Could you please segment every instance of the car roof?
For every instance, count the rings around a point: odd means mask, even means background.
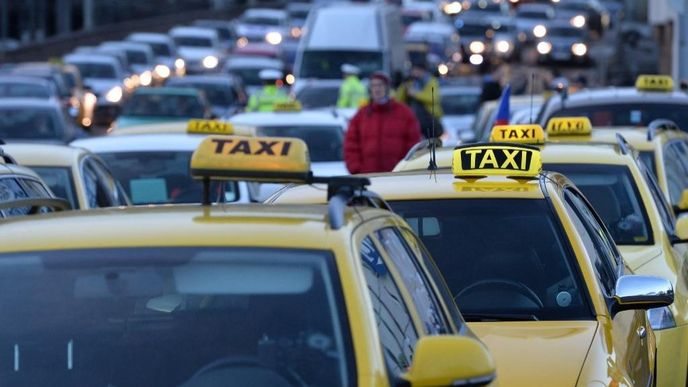
[[[289,205],[269,206],[261,204],[236,204],[229,206],[220,205],[204,207],[196,205],[128,207],[67,212],[32,216],[32,223],[24,223],[20,217],[3,221],[0,239],[4,252],[38,251],[60,249],[107,248],[181,246],[226,246],[275,247],[331,250],[334,235],[351,232],[351,228],[364,219],[382,216],[390,216],[389,212],[372,208],[346,208],[344,212],[345,226],[336,231],[328,227],[328,205]],[[30,225],[32,233],[25,232]]]
[[[190,26],[178,26],[173,28],[169,31],[170,35],[189,35],[206,37],[213,38],[217,38],[218,36],[217,31],[211,28],[206,27]]]
[[[91,63],[112,64],[119,65],[119,61],[115,58],[109,55],[94,53],[83,54],[81,53],[76,53],[72,54],[69,54],[64,57],[64,62],[85,63]]]
[[[284,18],[288,17],[288,13],[284,10],[279,9],[261,8],[253,8],[245,11],[242,16],[258,17],[279,18]]]
[[[582,106],[599,104],[603,103],[624,101],[625,102],[678,102],[688,105],[688,95],[680,91],[665,92],[645,91],[640,91],[632,87],[623,87],[621,88],[611,87],[599,89],[586,89],[570,94],[567,98],[565,104],[568,106]],[[551,97],[551,101],[546,106],[561,105],[561,96],[557,94]]]
[[[345,126],[345,122],[341,117],[335,116],[331,111],[302,111],[300,112],[254,112],[237,114],[229,118],[230,122],[236,125],[257,126],[261,126],[270,125],[274,126],[285,125],[310,126],[317,125],[328,125]]]
[[[115,153],[151,151],[194,151],[206,136],[200,135],[193,135],[178,133],[173,133],[161,134],[144,134],[132,135],[104,136],[78,140],[74,141],[70,145],[74,147],[81,147],[89,150],[95,153]]]
[[[220,74],[214,74],[212,75],[187,75],[183,77],[169,79],[166,83],[166,85],[174,86],[175,85],[181,85],[195,83],[217,84],[220,83],[232,83],[236,81],[236,78],[230,75]]]
[[[5,98],[0,100],[0,107],[19,108],[28,107],[35,108],[39,108],[60,109],[59,104],[55,101],[50,99],[32,98]]]
[[[149,87],[137,88],[134,92],[135,95],[177,95],[196,96],[200,95],[197,89],[189,87],[168,87],[164,86],[162,87]]]
[[[129,41],[112,41],[103,43],[98,47],[110,47],[121,48],[125,50],[138,51],[152,52],[152,49],[146,44],[141,42]]]
[[[0,73],[0,83],[25,83],[49,87],[52,85],[48,80],[42,78],[27,76],[9,75],[5,73]]]
[[[34,166],[45,166],[68,167],[76,165],[83,155],[91,153],[88,150],[62,145],[36,144],[16,143],[10,143],[1,147],[21,165]]]
[[[431,33],[434,34],[451,35],[455,33],[455,29],[452,25],[444,23],[434,22],[427,22],[419,21],[411,24],[408,28],[406,33],[407,35],[420,34],[427,34]]]
[[[138,40],[142,41],[163,42],[167,43],[171,41],[171,37],[168,35],[163,33],[141,32],[135,32],[128,35],[126,39],[132,39],[137,42]]]
[[[284,64],[281,60],[277,59],[263,57],[257,56],[237,56],[235,57],[230,57],[225,64],[225,68],[237,68],[260,67],[265,67],[276,68],[280,69],[284,68]]]

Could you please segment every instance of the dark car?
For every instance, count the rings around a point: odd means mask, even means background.
[[[67,143],[83,135],[82,131],[71,124],[65,115],[63,110],[59,104],[52,100],[46,100],[27,98],[15,98],[11,99],[0,99],[0,139],[9,142],[15,141],[19,142],[24,141],[54,143]]]
[[[247,103],[247,96],[240,79],[237,77],[229,75],[194,75],[181,78],[172,78],[167,81],[166,86],[175,87],[189,87],[197,89],[204,93],[211,106],[212,114],[216,117],[224,117],[229,116],[235,113]]]

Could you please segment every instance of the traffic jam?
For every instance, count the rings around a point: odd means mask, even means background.
[[[39,46],[27,39],[0,39],[0,309],[0,386],[255,386],[259,387],[352,386],[688,386],[688,62],[670,57],[650,25],[651,16],[671,1],[574,0],[234,1],[201,1],[209,16],[202,18],[173,1],[153,1],[183,22],[168,26],[125,23],[92,27],[89,44],[82,44],[84,31]],[[125,4],[87,0],[96,10]],[[25,54],[42,60],[12,60]],[[688,45],[679,35],[674,46]]]

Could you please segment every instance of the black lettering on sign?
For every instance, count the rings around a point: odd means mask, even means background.
[[[524,139],[528,139],[535,138],[535,129],[529,128],[522,128],[518,129],[498,129],[501,135],[501,139],[508,140]]]
[[[281,153],[282,156],[287,156],[289,152],[289,150],[291,146],[291,142],[284,142],[283,145]]]
[[[525,171],[529,170],[530,161],[532,157],[531,152],[524,150],[497,149],[493,148],[491,149],[467,149],[461,153],[461,164],[463,170],[496,169],[500,169],[520,171]]]
[[[273,151],[272,147],[279,143],[277,142],[279,141],[274,141],[270,142],[266,141],[258,141],[260,148],[255,154],[255,155],[259,155],[264,153],[267,155],[275,156],[275,152]]]
[[[234,147],[234,148],[229,151],[229,154],[244,153],[242,154],[250,155],[251,153],[251,149],[249,141],[245,140],[240,140]]]
[[[233,142],[233,140],[221,139],[212,139],[212,142],[216,144],[215,150],[214,153],[219,154],[223,153],[223,151],[225,144],[229,144]]]

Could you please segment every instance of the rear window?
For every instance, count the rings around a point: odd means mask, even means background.
[[[37,140],[56,139],[60,138],[63,132],[64,128],[61,127],[56,111],[51,109],[35,108],[0,108],[0,138],[5,139]]]
[[[159,117],[196,118],[203,118],[205,115],[205,108],[197,96],[191,95],[155,94],[134,94],[132,98],[124,104],[122,115],[127,116]]]
[[[79,208],[73,184],[73,177],[70,168],[52,167],[32,167],[30,168],[35,171],[48,186],[55,196],[67,200],[73,209]]]
[[[183,36],[177,36],[173,38],[177,46],[182,47],[207,47],[209,48],[213,46],[211,39],[199,37]]]
[[[301,104],[304,109],[311,109],[336,106],[339,96],[339,86],[333,86],[325,87],[323,86],[316,86],[312,87],[306,87],[300,90],[296,97],[296,98]]]
[[[36,84],[12,82],[0,83],[0,98],[10,97],[25,98],[37,98],[46,99],[58,96],[51,89],[45,86]]]
[[[309,51],[304,51],[301,66],[300,77],[305,78],[328,79],[339,79],[342,77],[341,70],[341,66],[346,63],[355,65],[359,68],[361,72],[359,76],[361,79],[369,77],[374,72],[383,69],[382,52],[358,51]]]
[[[111,79],[117,78],[116,73],[115,67],[110,64],[94,63],[73,63],[79,70],[82,78]]]
[[[0,255],[0,308],[10,311],[0,321],[0,351],[4,360],[0,364],[0,377],[5,384],[17,386],[227,386],[234,385],[266,387],[300,385],[323,386],[347,386],[355,383],[351,341],[342,293],[332,254],[322,251],[251,248],[155,248],[143,248],[51,251]]]
[[[672,120],[681,128],[688,128],[688,103],[681,104],[644,102],[642,103],[626,103],[619,102],[611,104],[596,103],[590,106],[566,107],[552,113],[550,117],[585,116],[589,118],[593,126],[624,126],[645,127],[654,120],[662,118]]]
[[[312,162],[335,162],[343,160],[343,136],[342,129],[337,126],[271,126],[269,127],[259,127],[258,132],[260,135],[282,137],[293,137],[302,139],[307,145],[310,158]]]

